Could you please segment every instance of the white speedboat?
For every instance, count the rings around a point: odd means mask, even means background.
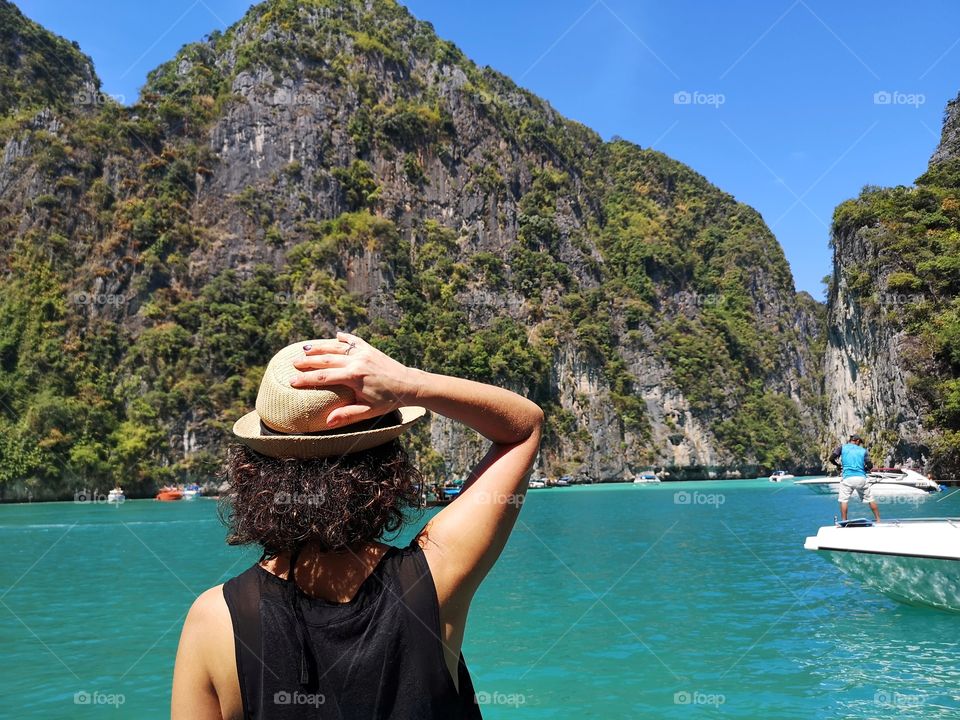
[[[548,487],[545,481],[541,479],[530,479],[528,486],[531,489],[542,489]]]
[[[656,484],[661,482],[660,478],[654,473],[649,471],[641,473],[634,478],[633,483],[636,484]]]
[[[107,497],[107,502],[119,504],[125,502],[125,495],[122,489],[118,488],[113,488],[115,489],[110,490]]]
[[[883,521],[879,523],[857,520],[838,526],[821,527],[815,537],[807,537],[804,548],[822,553],[844,572],[871,588],[904,603],[960,612],[960,518]]]
[[[890,498],[914,497],[918,499],[941,491],[941,487],[934,481],[910,469],[883,469],[873,471],[867,475],[867,479],[878,501]],[[818,494],[828,494],[838,495],[841,477],[821,477],[795,481],[796,485],[805,487]]]
[[[840,478],[835,476],[824,476],[795,481],[795,485],[805,487],[816,494],[831,495],[829,494],[838,495]]]
[[[769,478],[769,482],[780,482],[787,479],[793,479],[795,476],[783,470],[776,470]]]
[[[199,485],[195,484],[189,484],[183,489],[182,494],[182,500],[193,500],[201,495],[201,489]]]

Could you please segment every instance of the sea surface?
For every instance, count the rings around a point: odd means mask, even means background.
[[[474,600],[464,647],[486,718],[960,718],[960,614],[905,606],[861,588],[816,554],[802,549],[805,537],[834,520],[836,501],[784,482],[740,481],[575,487],[531,491],[504,555]],[[168,718],[172,669],[182,620],[196,594],[246,569],[256,554],[227,547],[214,500],[162,504],[144,500],[113,506],[97,503],[58,503],[0,506],[0,664],[0,716],[15,718]],[[960,516],[960,491],[919,503],[883,506],[886,516]],[[853,502],[851,517],[870,514]],[[396,540],[405,543],[419,524]]]

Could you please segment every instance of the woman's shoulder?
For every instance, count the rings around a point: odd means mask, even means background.
[[[223,593],[223,583],[207,589],[195,599],[186,615],[181,636],[176,665],[174,685],[175,707],[179,705],[178,700],[189,704],[202,697],[217,705],[220,709],[227,708],[231,717],[237,714],[232,711],[239,707],[239,686],[234,658],[233,630],[229,612]],[[214,691],[212,697],[207,696],[210,688]]]
[[[226,645],[233,633],[229,610],[224,597],[224,584],[219,584],[201,593],[193,602],[184,621],[182,643],[187,643],[194,649],[202,652],[209,658],[208,648]]]
[[[184,624],[185,634],[188,627],[195,629],[197,636],[195,641],[209,658],[229,658],[232,662],[234,654],[234,622],[226,594],[232,581],[227,581],[227,583],[216,585],[201,593],[192,604]],[[210,667],[215,671],[217,667]]]
[[[221,583],[202,592],[194,601],[188,613],[187,619],[204,620],[211,620],[227,611],[227,608],[223,592],[224,584]]]
[[[191,607],[192,612],[195,608],[198,613],[206,613],[216,608],[223,599],[223,591],[224,583],[219,584],[209,588],[198,595],[195,599]]]

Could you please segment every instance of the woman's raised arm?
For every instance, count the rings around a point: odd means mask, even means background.
[[[334,427],[373,417],[404,405],[419,405],[471,427],[492,442],[487,453],[471,473],[458,498],[429,521],[418,536],[434,577],[444,615],[458,621],[461,613],[464,619],[472,595],[498,558],[513,527],[525,496],[528,474],[538,452],[544,413],[535,403],[509,390],[473,381],[429,373],[404,366],[354,335],[339,333],[337,340],[321,340],[305,349],[306,358],[294,365],[303,372],[291,385],[306,388],[337,384],[349,386],[354,391],[356,403],[331,412],[330,420]]]
[[[542,410],[533,402],[505,389],[463,379],[422,373],[417,403],[433,411],[469,426],[492,442],[488,452],[471,472],[463,489],[456,499],[429,521],[420,534],[421,544],[430,564],[441,601],[464,611],[477,588],[498,558],[512,530],[525,497],[528,475],[538,451],[543,420]]]

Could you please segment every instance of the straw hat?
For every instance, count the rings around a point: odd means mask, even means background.
[[[328,430],[327,419],[333,409],[354,403],[353,391],[343,385],[317,389],[297,389],[290,386],[290,380],[300,373],[292,364],[303,356],[303,341],[285,347],[270,359],[261,382],[256,401],[256,409],[237,420],[233,427],[233,433],[242,442],[255,451],[269,457],[311,459],[354,453],[383,444],[399,436],[427,413],[424,407],[405,407],[375,418]]]

